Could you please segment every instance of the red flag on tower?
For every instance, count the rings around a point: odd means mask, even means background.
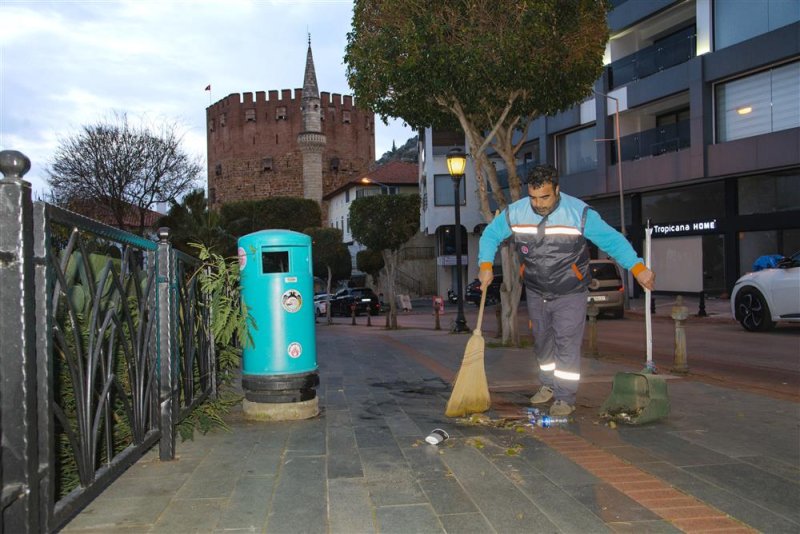
[[[205,87],[205,91],[211,91],[211,86],[210,84]]]

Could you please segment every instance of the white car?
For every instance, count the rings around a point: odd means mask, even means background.
[[[767,331],[774,327],[777,321],[800,322],[800,250],[793,255],[779,261],[776,267],[745,274],[735,284],[731,296],[732,315],[747,331]]]
[[[321,317],[327,315],[327,308],[329,297],[328,293],[322,293],[314,295],[314,306],[317,317]]]

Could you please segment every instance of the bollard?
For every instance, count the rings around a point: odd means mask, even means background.
[[[440,319],[440,313],[439,308],[437,305],[434,309],[435,321],[435,325],[434,329],[437,330],[441,330]]]
[[[599,351],[597,345],[597,318],[599,314],[599,310],[594,302],[591,302],[587,308],[587,315],[589,319],[589,354],[595,358],[599,356]]]
[[[370,327],[371,325],[371,302],[367,307],[367,326]]]
[[[355,304],[351,304],[350,308],[351,310],[351,316],[352,320],[351,324],[354,325],[356,325],[356,306]]]
[[[683,300],[680,294],[671,310],[671,316],[675,322],[674,358],[672,372],[686,374],[688,371],[686,345],[686,339],[684,326],[684,322],[688,316],[688,308],[683,305]]]
[[[700,292],[699,297],[699,308],[697,316],[700,317],[707,317],[708,315],[706,311],[705,300],[704,292]]]

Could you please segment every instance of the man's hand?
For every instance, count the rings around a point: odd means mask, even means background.
[[[644,288],[648,290],[654,290],[655,273],[646,268],[640,272],[636,276],[638,283]]]
[[[492,269],[480,269],[478,274],[478,278],[481,284],[481,290],[485,291],[488,287],[494,278]]]

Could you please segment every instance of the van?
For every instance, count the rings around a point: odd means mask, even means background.
[[[607,313],[620,320],[624,315],[624,288],[620,269],[614,261],[606,259],[590,260],[589,271],[591,278],[587,300],[589,304],[594,303],[601,313]]]

